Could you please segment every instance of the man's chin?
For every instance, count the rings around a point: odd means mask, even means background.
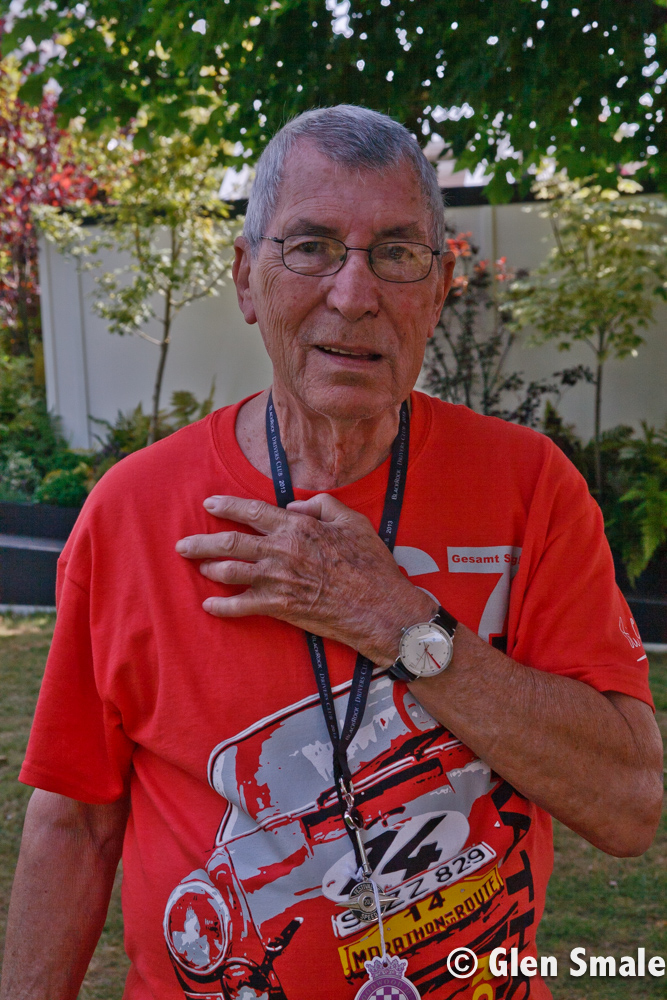
[[[344,420],[370,419],[380,416],[383,412],[396,409],[400,402],[396,400],[393,393],[388,390],[386,386],[338,384],[324,387],[311,387],[304,393],[303,400],[309,408],[331,419]]]

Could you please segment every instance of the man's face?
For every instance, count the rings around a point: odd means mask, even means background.
[[[433,334],[451,278],[453,258],[450,254],[440,267],[435,259],[429,276],[415,283],[394,283],[381,280],[370,270],[367,253],[351,251],[343,268],[333,276],[317,277],[296,274],[283,266],[280,246],[263,240],[257,257],[250,258],[244,239],[239,237],[234,274],[241,306],[247,322],[257,322],[274,367],[274,381],[307,407],[335,419],[362,419],[374,416],[406,399],[418,376],[427,339]],[[300,234],[319,234],[337,238],[351,247],[371,247],[383,241],[407,240],[432,245],[428,214],[416,175],[405,165],[384,173],[346,169],[323,156],[310,143],[299,144],[286,163],[278,208],[265,236],[282,238]]]

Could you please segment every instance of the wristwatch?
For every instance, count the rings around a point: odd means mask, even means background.
[[[399,646],[399,655],[390,669],[389,674],[397,680],[412,681],[422,677],[431,677],[437,675],[447,668],[453,655],[453,636],[459,622],[440,605],[437,612],[430,621],[415,624],[403,629]]]

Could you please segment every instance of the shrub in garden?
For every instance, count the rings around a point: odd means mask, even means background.
[[[99,450],[87,452],[70,450],[60,428],[58,419],[48,412],[43,388],[33,382],[33,359],[27,356],[9,357],[0,355],[0,502],[32,502],[69,507],[81,506],[91,488],[112,465],[127,455],[148,445],[152,417],[144,412],[141,403],[129,414],[119,414],[115,422],[100,420],[95,421],[104,431],[98,436]],[[160,410],[157,427],[157,437],[162,438],[208,414],[213,408],[214,382],[207,397],[201,402],[187,390],[172,393],[170,410]]]
[[[642,422],[642,436],[626,435],[618,441],[616,462],[607,464],[605,489],[611,494],[603,506],[609,539],[613,548],[619,552],[631,585],[659,552],[667,553],[667,421],[660,431]]]
[[[40,481],[40,477],[31,459],[20,451],[10,450],[6,454],[4,459],[0,463],[0,501],[23,502],[28,499]]]
[[[505,258],[492,262],[480,258],[479,249],[471,240],[471,233],[457,233],[448,226],[447,246],[457,257],[455,277],[433,337],[428,343],[422,375],[424,387],[433,394],[451,403],[462,403],[479,412],[533,427],[538,426],[545,397],[550,395],[559,398],[566,389],[581,380],[591,381],[593,377],[589,369],[581,365],[555,373],[546,379],[527,381],[522,372],[505,372],[505,365],[511,349],[518,338],[506,289],[508,283],[525,276],[508,269]]]
[[[23,74],[14,58],[0,59],[0,343],[11,355],[30,355],[41,338],[37,260],[38,256],[37,233],[34,220],[34,210],[37,205],[63,206],[74,201],[89,202],[97,197],[98,189],[82,167],[76,164],[72,139],[58,126],[56,100],[52,93],[44,93],[38,106],[33,107],[17,98]],[[3,23],[0,17],[0,42],[3,35]]]
[[[662,429],[655,429],[642,422],[642,432],[639,436],[632,427],[620,425],[601,433],[599,445],[603,478],[600,504],[604,515],[606,533],[613,551],[624,567],[631,586],[654,558],[667,554],[667,422]],[[584,443],[572,426],[566,425],[553,406],[547,403],[542,429],[566,454],[588,481],[590,490],[594,492],[596,480],[596,452],[594,440]]]
[[[152,418],[151,414],[144,413],[141,402],[133,411],[124,414],[119,411],[115,423],[93,417],[95,423],[106,429],[102,435],[96,435],[100,447],[94,457],[93,481],[97,481],[105,471],[122,458],[148,445],[151,431]],[[170,410],[161,410],[158,415],[156,430],[156,440],[164,438],[179,429],[208,415],[212,411],[215,388],[214,379],[208,396],[200,403],[190,391],[176,391],[172,393]]]
[[[3,499],[30,500],[35,487],[48,472],[55,468],[69,468],[81,461],[68,448],[57,421],[47,410],[43,387],[35,385],[33,373],[34,365],[33,359],[27,356],[12,357],[0,355],[0,494]]]
[[[34,502],[65,507],[78,507],[82,505],[88,495],[91,476],[91,466],[85,462],[81,462],[73,469],[57,469],[47,473],[42,482],[34,492]]]

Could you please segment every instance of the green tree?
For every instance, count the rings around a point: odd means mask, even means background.
[[[647,327],[653,318],[657,295],[667,299],[667,206],[662,198],[644,197],[621,198],[619,191],[578,180],[570,181],[561,174],[535,186],[537,198],[547,201],[541,214],[549,219],[555,243],[546,260],[528,277],[511,285],[512,310],[517,326],[533,326],[533,343],[555,342],[561,352],[580,342],[588,345],[595,359],[594,434],[595,482],[599,500],[602,494],[601,439],[601,411],[604,364],[611,358],[622,359],[632,354],[644,342],[639,330]],[[621,179],[618,186],[628,193],[641,190],[639,184]]]
[[[408,124],[424,143],[434,130],[443,134],[462,166],[486,161],[495,178],[488,190],[493,201],[511,197],[508,169],[519,178],[545,155],[555,155],[572,177],[598,173],[609,164],[646,161],[645,171],[661,189],[667,187],[667,148],[658,138],[667,100],[667,0],[563,0],[372,0],[135,0],[88,0],[84,3],[26,1],[21,17],[12,17],[12,31],[4,41],[4,52],[22,45],[26,69],[41,68],[34,52],[39,46],[44,69],[29,75],[22,92],[38,102],[45,75],[54,75],[64,88],[59,108],[65,119],[84,115],[89,128],[104,129],[139,118],[143,124],[136,141],[149,144],[153,135],[166,135],[183,127],[183,117],[198,109],[197,139],[239,141],[253,158],[287,117],[314,105],[351,101],[387,112]],[[0,11],[9,9],[9,0],[0,0]]]
[[[106,319],[111,333],[138,335],[158,347],[159,356],[153,391],[148,444],[157,439],[162,383],[175,317],[186,306],[203,297],[216,294],[229,269],[232,234],[225,205],[219,201],[220,168],[215,165],[219,150],[205,139],[197,147],[188,134],[176,133],[156,140],[150,156],[133,150],[129,142],[113,138],[107,145],[112,146],[107,160],[99,163],[95,174],[108,196],[108,204],[93,215],[102,232],[89,240],[82,224],[93,212],[88,206],[80,204],[78,214],[66,214],[49,207],[42,207],[37,217],[44,232],[64,252],[76,258],[82,267],[99,267],[98,251],[105,248],[125,253],[130,261],[116,269],[96,276],[95,310]],[[160,337],[151,336],[145,328],[155,319],[160,327]]]

